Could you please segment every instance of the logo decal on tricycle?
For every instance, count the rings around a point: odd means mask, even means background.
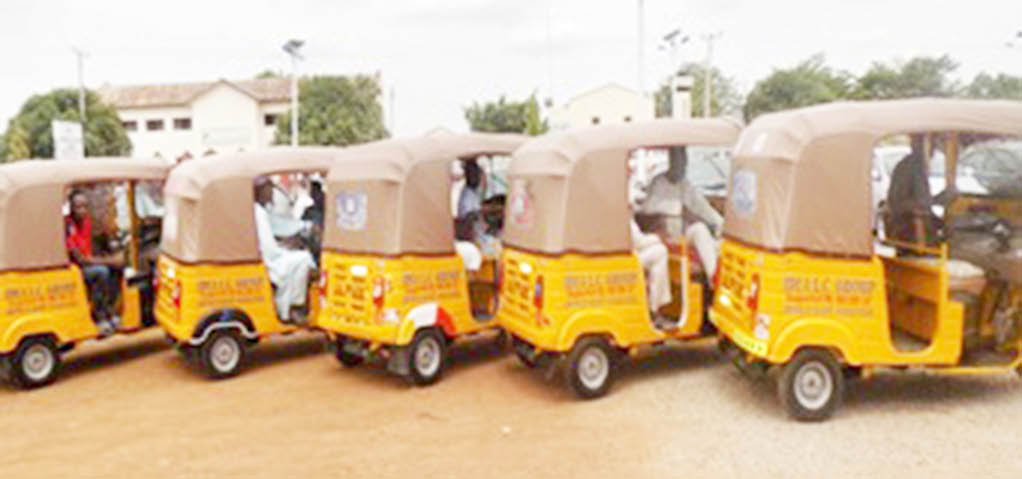
[[[34,286],[12,287],[4,290],[4,299],[6,303],[5,314],[10,315],[26,314],[35,312],[74,307],[76,287],[74,282],[62,282],[45,286]]]
[[[823,315],[836,314],[844,316],[871,316],[873,312],[873,295],[877,284],[870,279],[793,276],[783,277],[784,298],[785,302],[784,313],[796,315]]]
[[[757,206],[757,177],[754,171],[746,169],[742,169],[733,174],[731,196],[733,209],[738,216],[746,218],[750,217],[755,213]]]
[[[338,227],[344,230],[355,231],[360,231],[366,229],[368,198],[367,193],[363,191],[341,191],[336,196],[336,205],[338,213],[337,222]]]
[[[527,230],[531,228],[534,220],[534,202],[529,187],[528,181],[523,179],[515,179],[511,185],[510,194],[509,211],[512,225],[518,228]]]
[[[637,301],[639,278],[638,274],[634,272],[614,272],[610,273],[599,273],[565,274],[564,279],[564,285],[566,296],[565,308],[589,307],[604,304],[629,304]]]

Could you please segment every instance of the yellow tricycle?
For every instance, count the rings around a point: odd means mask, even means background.
[[[307,198],[311,204],[298,215],[297,198],[293,200],[285,180],[325,173],[336,158],[340,148],[276,148],[272,149],[191,160],[179,165],[169,177],[165,189],[166,211],[159,261],[156,318],[181,353],[213,379],[237,375],[243,367],[246,349],[265,337],[292,333],[310,327],[318,305],[317,268],[312,251],[318,246],[321,224],[303,213],[310,208],[323,208],[323,198]]]
[[[333,200],[328,202],[323,251],[323,303],[315,324],[330,334],[337,359],[346,366],[355,366],[370,358],[385,361],[389,370],[420,386],[439,381],[446,366],[448,349],[457,342],[496,332],[500,336],[494,316],[496,291],[495,256],[483,254],[471,241],[457,241],[450,208],[451,163],[496,155],[508,155],[524,140],[520,135],[464,134],[444,137],[386,141],[347,149],[328,175],[328,190]]]
[[[860,103],[838,103],[761,116],[743,132],[733,160],[717,289],[709,317],[721,334],[721,346],[744,372],[763,373],[776,381],[777,393],[788,414],[797,420],[826,420],[840,406],[847,379],[869,377],[879,369],[912,369],[941,374],[998,374],[1016,371],[1022,363],[1019,329],[1020,318],[1010,285],[1019,285],[1019,276],[1011,274],[1021,256],[1012,253],[1010,240],[1022,225],[1022,197],[1015,192],[1017,181],[1004,182],[1006,171],[990,175],[989,164],[1005,165],[999,152],[1022,134],[1022,105],[1016,102],[922,99]],[[890,180],[885,226],[874,229],[871,176],[871,160],[878,145],[911,144]],[[996,191],[997,182],[1010,191]]]
[[[684,237],[658,237],[637,230],[629,200],[627,166],[630,158],[638,149],[669,149],[681,152],[690,147],[730,147],[738,136],[739,126],[726,120],[657,120],[626,125],[602,126],[552,134],[530,141],[514,153],[510,168],[510,193],[506,212],[499,322],[511,336],[516,355],[526,366],[554,369],[562,366],[568,383],[580,398],[594,398],[606,394],[613,383],[620,358],[637,354],[641,347],[705,337],[711,333],[704,322],[703,299],[705,285],[694,276]]]
[[[138,331],[154,323],[152,315],[153,290],[151,269],[144,258],[143,221],[137,207],[136,185],[146,182],[161,183],[166,177],[171,165],[155,159],[95,158],[69,161],[27,160],[0,166],[0,290],[0,364],[16,384],[27,389],[52,384],[61,368],[61,355],[82,341]],[[145,218],[146,223],[159,223],[158,215]]]

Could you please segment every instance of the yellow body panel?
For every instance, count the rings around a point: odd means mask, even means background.
[[[172,338],[178,341],[186,341],[191,338],[202,321],[215,314],[225,311],[240,311],[251,321],[257,335],[263,336],[292,331],[299,327],[280,322],[274,306],[272,288],[265,267],[261,262],[225,265],[219,264],[184,264],[162,254],[158,260],[159,288],[157,294],[156,317],[158,322]],[[179,305],[175,303],[173,297],[176,288],[179,292]]]
[[[580,336],[593,334],[609,336],[618,347],[626,348],[658,342],[668,339],[698,336],[702,319],[702,287],[692,282],[687,288],[688,312],[679,330],[666,333],[654,327],[648,311],[643,269],[634,254],[604,255],[589,255],[567,254],[554,257],[528,253],[505,247],[503,259],[504,281],[498,313],[500,324],[510,333],[540,350],[551,352],[568,352]],[[539,310],[534,303],[535,286],[541,276],[543,283],[543,305]]]
[[[99,331],[91,317],[91,309],[85,284],[80,269],[74,265],[44,270],[0,273],[0,354],[13,352],[24,337],[41,334],[51,334],[56,337],[59,346],[99,337]],[[120,331],[128,332],[142,328],[138,289],[122,287],[121,296],[122,307],[120,311],[122,320]]]
[[[418,328],[435,325],[440,326],[449,337],[456,337],[496,326],[496,321],[477,318],[471,313],[469,295],[469,278],[458,255],[426,256],[407,255],[395,258],[324,251],[322,259],[326,282],[316,325],[327,331],[379,345],[405,346],[410,343]],[[473,274],[473,278],[485,277],[485,271]],[[379,299],[374,301],[374,288]]]
[[[838,353],[848,365],[955,365],[960,359],[962,334],[962,305],[949,299],[947,289],[948,280],[944,261],[895,258],[846,259],[822,257],[795,252],[781,253],[768,252],[725,240],[721,250],[719,283],[709,317],[720,332],[749,354],[775,364],[787,362],[800,348],[811,346],[828,348]],[[926,347],[898,349],[894,334],[910,337]],[[758,300],[754,305],[751,300],[758,278]]]

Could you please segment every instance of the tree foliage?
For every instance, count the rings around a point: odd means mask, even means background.
[[[738,90],[732,77],[725,76],[717,67],[710,67],[711,88],[712,86],[710,108],[711,116],[718,116],[740,112],[742,97]],[[705,80],[706,82],[705,65],[697,63],[687,63],[679,70],[678,75],[687,75],[693,78],[691,97],[693,117],[702,117],[704,108]],[[655,93],[655,116],[660,117],[667,117],[672,116],[671,86],[669,81],[661,85]]]
[[[383,108],[379,100],[382,92],[377,76],[357,75],[353,76],[315,76],[301,79],[299,83],[299,142],[303,145],[331,145],[342,146],[362,143],[382,139],[390,136],[383,123]],[[278,120],[274,143],[279,144],[290,144],[290,111]]]
[[[965,91],[965,95],[972,98],[997,99],[1007,99],[1022,100],[1022,77],[1013,76],[1001,73],[996,76],[983,72],[977,75]]]
[[[58,89],[49,93],[30,97],[15,117],[10,120],[5,138],[5,147],[8,159],[37,158],[53,158],[54,152],[51,121],[58,120],[81,122],[78,103],[79,91],[72,89]],[[86,91],[86,115],[87,121],[83,128],[85,156],[130,156],[132,147],[115,110],[102,102],[94,92]]]
[[[496,102],[489,102],[483,103],[475,102],[470,106],[464,109],[464,115],[472,131],[500,133],[522,133],[535,136],[546,132],[549,128],[547,122],[541,119],[539,105],[535,93],[522,101],[508,101],[506,97],[502,95]]]
[[[906,62],[895,62],[889,63],[875,62],[868,71],[858,78],[851,97],[857,99],[869,100],[926,97],[953,97],[960,91],[959,85],[950,77],[958,69],[958,64],[948,54],[938,57],[915,57]]]
[[[764,113],[824,103],[847,97],[852,85],[851,75],[846,72],[833,70],[825,64],[825,57],[821,54],[816,54],[793,68],[776,70],[771,75],[757,83],[749,94],[743,109],[747,122]]]
[[[284,76],[282,72],[278,70],[266,69],[256,75],[255,78],[260,79],[283,78]]]

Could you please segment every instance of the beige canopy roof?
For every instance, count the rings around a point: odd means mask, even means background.
[[[737,123],[721,119],[662,119],[630,124],[590,127],[548,135],[529,142],[515,152],[510,168],[510,198],[505,214],[505,243],[521,248],[551,254],[570,252],[596,253],[630,251],[631,247],[629,224],[631,215],[627,199],[627,161],[633,149],[693,145],[710,146],[732,146],[738,137],[741,128]]]
[[[520,135],[471,133],[402,140],[388,140],[347,149],[338,156],[342,160],[330,170],[327,189],[330,198],[327,202],[323,248],[349,252],[394,255],[409,253],[420,254],[453,253],[454,231],[450,214],[451,162],[457,159],[469,159],[492,154],[508,155],[527,139]]]
[[[65,198],[67,186],[78,183],[123,180],[163,180],[167,175],[171,164],[157,159],[91,158],[83,160],[64,161],[46,160],[26,160],[0,166],[0,270],[21,270],[53,267],[68,264],[68,255],[64,243],[64,221],[61,211]]]
[[[164,192],[167,211],[163,226],[160,250],[182,262],[239,262],[260,260],[253,209],[253,182],[256,177],[269,174],[293,172],[326,172],[343,149],[335,147],[299,147],[295,148],[275,148],[254,152],[247,152],[230,155],[216,155],[187,161],[175,168],[168,178]]]
[[[868,256],[872,254],[871,170],[872,150],[878,141],[889,135],[919,132],[957,132],[1022,135],[1022,102],[942,99],[914,99],[893,101],[836,103],[761,116],[744,130],[737,146],[733,162],[725,220],[725,235],[773,250],[798,250],[849,256]]]

